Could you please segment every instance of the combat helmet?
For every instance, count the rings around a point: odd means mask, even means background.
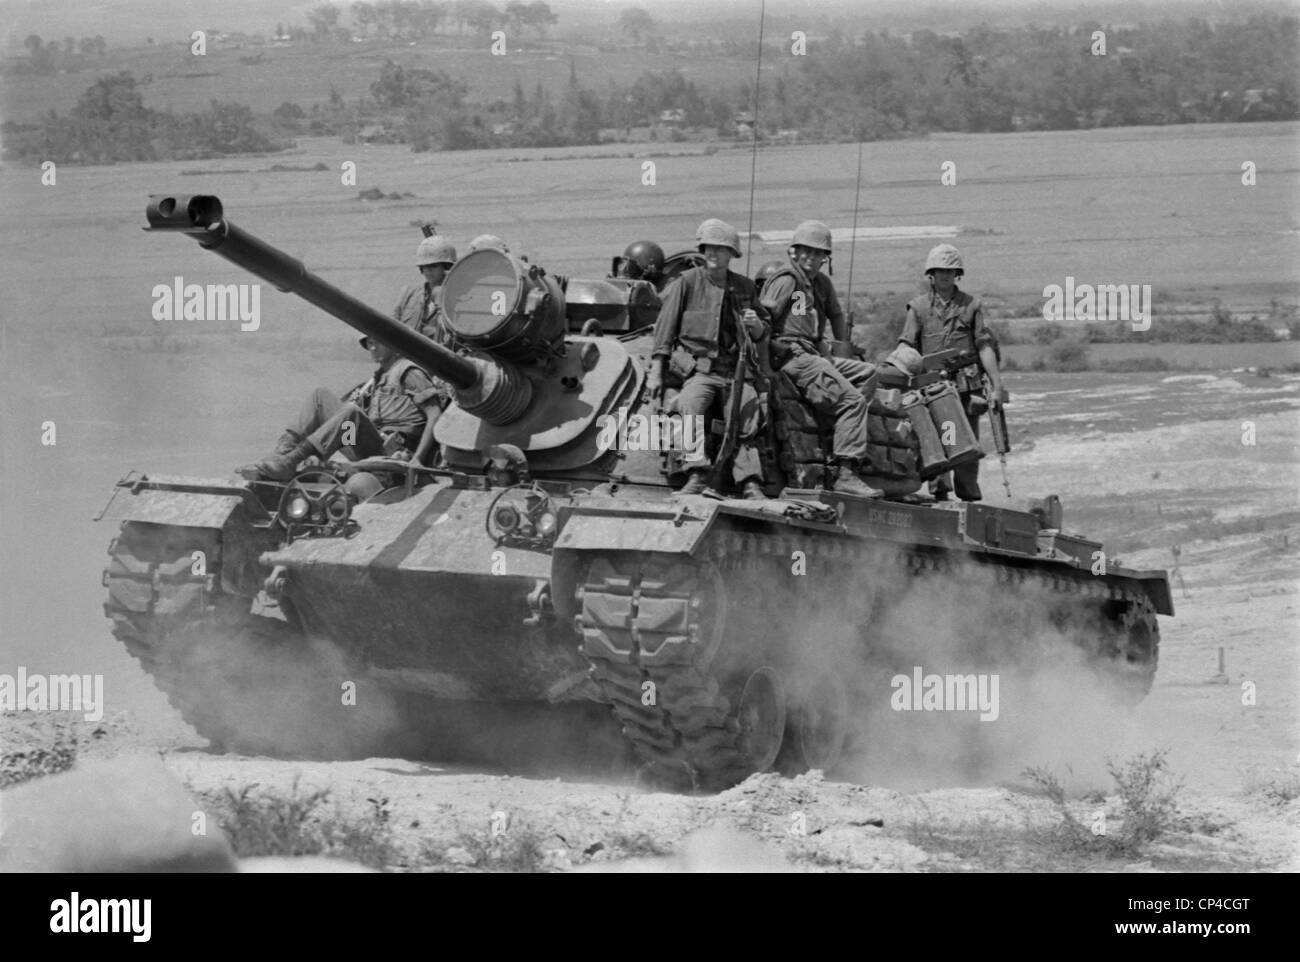
[[[830,228],[824,223],[816,220],[805,220],[795,228],[791,242],[793,246],[802,246],[822,251],[829,255],[832,251],[832,237]]]
[[[638,240],[628,245],[623,254],[623,263],[628,277],[654,279],[662,273],[665,257],[663,249],[652,241]]]
[[[923,359],[919,352],[910,345],[900,342],[895,348],[885,359],[885,363],[894,367],[906,374],[912,376],[922,373],[923,367]]]
[[[760,291],[766,282],[785,266],[781,261],[768,261],[760,267],[753,278],[757,290]]]
[[[495,235],[489,234],[483,234],[474,238],[470,243],[468,249],[469,254],[480,250],[489,249],[493,249],[498,250],[504,253],[508,253],[509,249],[504,240]]]
[[[701,223],[696,233],[697,250],[707,245],[713,245],[727,247],[733,251],[734,256],[741,257],[742,252],[739,246],[739,235],[736,229],[720,219],[710,218]]]
[[[925,261],[924,271],[928,276],[933,269],[955,269],[958,277],[964,275],[963,263],[960,253],[952,244],[940,244],[931,249]]]
[[[423,239],[418,246],[416,264],[420,267],[439,264],[452,265],[457,259],[456,250],[449,240],[436,234]]]

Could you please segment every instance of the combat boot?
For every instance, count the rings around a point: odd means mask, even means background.
[[[694,495],[699,495],[704,493],[708,488],[708,472],[703,469],[694,469],[689,472],[689,479],[678,492],[679,494]]]
[[[286,455],[293,451],[297,446],[303,442],[304,437],[291,429],[286,429],[278,441],[274,449],[274,455]]]
[[[763,489],[761,483],[752,478],[745,481],[742,486],[742,497],[746,500],[766,500],[767,496]]]
[[[857,472],[857,465],[851,461],[843,460],[840,463],[840,470],[835,482],[833,490],[837,493],[852,495],[865,498],[878,498],[883,497],[884,491],[871,487],[860,478]]]
[[[259,462],[239,469],[239,473],[248,480],[268,480],[280,482],[288,481],[294,475],[299,464],[309,456],[319,456],[320,453],[308,438],[300,441],[285,453],[277,453]]]

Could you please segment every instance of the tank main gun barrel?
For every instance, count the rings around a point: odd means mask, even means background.
[[[461,407],[491,423],[506,424],[520,417],[531,399],[531,381],[514,367],[498,360],[461,356],[333,286],[305,268],[303,263],[226,220],[220,199],[211,195],[151,195],[146,211],[150,230],[176,231],[192,237],[201,245],[282,290],[295,294],[366,335],[375,338],[449,383],[455,390]]]

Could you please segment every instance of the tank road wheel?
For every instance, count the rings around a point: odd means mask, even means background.
[[[773,669],[765,667],[754,672],[747,681],[740,695],[737,716],[739,730],[738,747],[755,771],[765,771],[774,763],[782,746],[786,724],[786,701],[784,688],[777,673]]]
[[[761,607],[746,600],[746,580],[713,564],[664,555],[627,554],[598,555],[579,567],[576,623],[583,637],[583,651],[592,663],[591,677],[603,693],[649,776],[674,788],[721,790],[770,767],[779,752],[785,727],[785,699],[780,679],[772,668],[756,667],[752,639],[761,637]]]
[[[820,675],[804,686],[792,690],[784,746],[777,768],[784,773],[792,775],[815,769],[830,772],[842,756],[848,733],[849,701],[842,679],[835,675]]]
[[[1126,703],[1134,706],[1148,695],[1153,684],[1158,662],[1159,630],[1156,611],[1149,598],[1142,594],[1121,606],[1119,611],[1108,611],[1108,619],[1104,655],[1107,659],[1102,670],[1118,683],[1121,696]]]
[[[249,599],[220,591],[220,547],[215,531],[128,522],[110,547],[110,560],[103,576],[109,594],[104,606],[114,633],[186,721],[218,751],[286,756],[333,757],[362,753],[375,719],[370,711],[341,705],[340,680],[355,677],[287,622],[251,614]],[[194,551],[204,551],[204,574],[196,574]],[[355,704],[368,708],[368,699],[359,693]]]

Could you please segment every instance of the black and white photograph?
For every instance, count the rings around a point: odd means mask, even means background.
[[[1090,918],[1113,941],[1146,933],[1234,939],[1250,934],[1250,909],[1231,877],[1300,871],[1300,6],[1292,1],[863,0],[224,0],[0,1],[0,384],[0,871],[20,873],[891,873],[1143,876]],[[151,939],[149,902],[115,905],[87,882],[30,922],[42,931]],[[1158,882],[1207,872],[1216,885]]]

